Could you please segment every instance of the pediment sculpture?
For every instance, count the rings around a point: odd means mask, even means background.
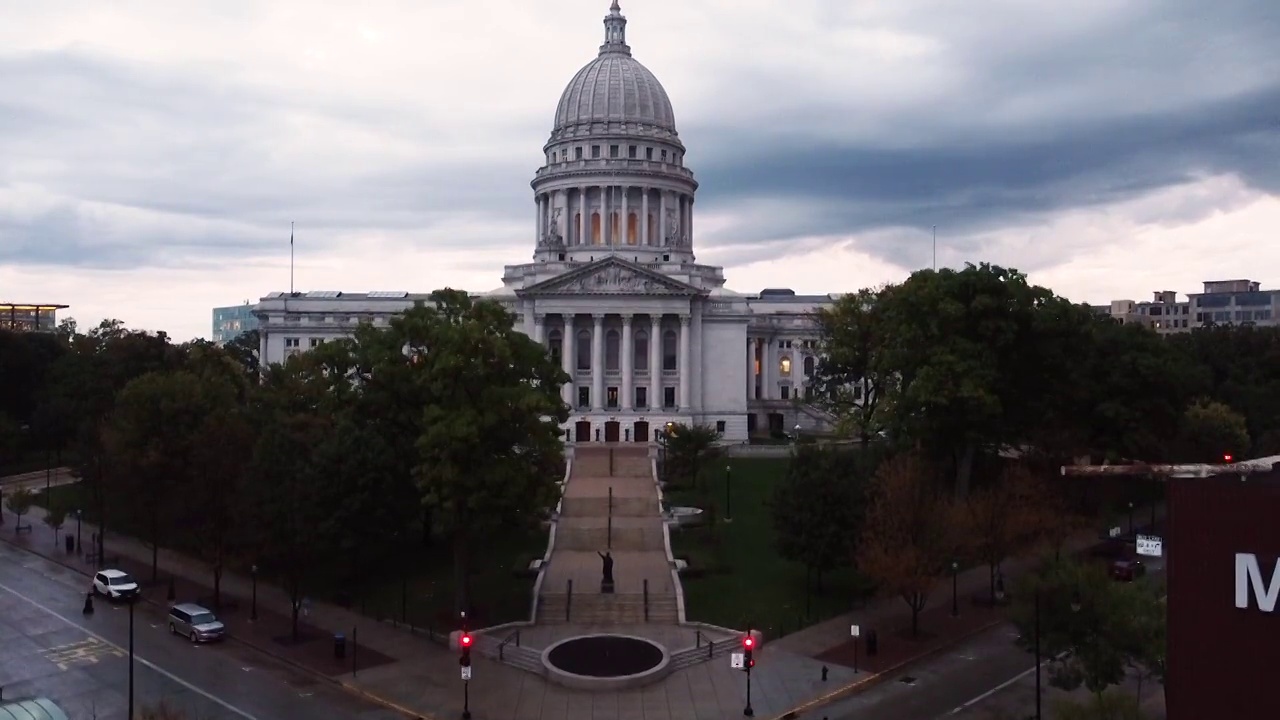
[[[607,268],[599,272],[574,279],[562,286],[562,290],[587,293],[648,293],[664,289],[663,285],[653,279],[630,269],[616,266]]]

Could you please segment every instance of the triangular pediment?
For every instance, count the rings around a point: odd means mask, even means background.
[[[530,286],[518,292],[520,296],[529,295],[663,295],[690,296],[703,294],[703,290],[632,262],[614,256],[602,259]]]

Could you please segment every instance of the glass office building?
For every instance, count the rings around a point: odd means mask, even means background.
[[[252,314],[256,306],[246,303],[242,305],[214,308],[212,312],[212,339],[215,343],[222,344],[231,340],[243,333],[258,328],[258,319]]]
[[[56,312],[69,306],[60,304],[18,303],[0,303],[0,330],[7,330],[17,332],[54,332],[57,328]]]

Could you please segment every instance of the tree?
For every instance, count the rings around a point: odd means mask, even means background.
[[[676,423],[670,426],[665,437],[666,448],[665,452],[666,476],[669,481],[685,481],[691,483],[697,488],[701,488],[702,471],[706,463],[712,459],[714,445],[719,436],[713,429],[707,426]]]
[[[959,505],[965,538],[974,557],[989,567],[989,599],[995,600],[998,569],[1003,561],[1028,545],[1036,535],[1042,516],[1043,491],[1037,478],[1023,465],[1009,464],[997,480],[979,489]]]
[[[21,429],[15,421],[8,415],[0,411],[0,467],[2,467],[5,461],[16,459],[22,445],[22,436]]]
[[[883,416],[886,379],[881,354],[886,345],[883,301],[889,289],[863,289],[856,293],[841,296],[830,308],[819,309],[816,317],[820,337],[822,356],[812,379],[816,403],[836,415],[844,432],[857,435],[864,444],[884,428]]]
[[[1189,406],[1183,414],[1179,438],[1179,447],[1173,454],[1177,459],[1188,462],[1209,463],[1222,462],[1225,453],[1238,458],[1250,448],[1250,440],[1244,417],[1225,404],[1201,398]]]
[[[261,371],[260,345],[261,339],[260,331],[256,329],[243,332],[225,344],[224,349],[239,365],[247,377],[257,378]]]
[[[806,566],[806,576],[816,575],[818,592],[822,591],[822,574],[849,564],[854,559],[861,534],[865,508],[866,475],[859,473],[856,459],[849,457],[850,453],[840,453],[808,445],[799,446],[782,482],[775,487],[770,506],[779,555]]]
[[[213,601],[216,610],[221,607],[221,580],[227,563],[244,542],[249,532],[244,528],[253,519],[246,507],[247,484],[252,462],[255,439],[253,425],[247,408],[238,404],[226,403],[210,409],[196,430],[197,441],[190,446],[190,467],[185,491],[179,500],[182,534],[186,545],[210,567],[213,583]]]
[[[1080,701],[1062,697],[1055,703],[1053,717],[1062,720],[1147,720],[1147,716],[1142,712],[1138,703],[1126,695],[1118,691],[1108,691],[1098,695],[1089,696],[1086,700]]]
[[[453,543],[458,610],[468,608],[468,583],[471,552],[495,533],[536,526],[558,492],[557,479],[563,464],[561,425],[569,416],[559,390],[569,378],[547,353],[544,347],[514,328],[514,317],[496,302],[471,299],[466,293],[446,289],[431,294],[432,305],[419,304],[391,322],[389,334],[406,352],[395,364],[409,363],[411,384],[419,387],[429,399],[424,409],[414,471],[425,502],[435,510],[441,529]]]
[[[919,615],[926,605],[930,594],[941,578],[945,576],[957,551],[957,513],[955,504],[942,492],[928,466],[915,454],[903,454],[886,461],[876,473],[871,489],[869,505],[857,558],[859,568],[883,589],[900,595],[912,611],[912,636],[919,637]]]
[[[21,488],[9,493],[5,499],[5,503],[7,507],[16,517],[15,530],[15,535],[23,527],[22,522],[22,518],[30,509],[34,503],[35,498],[32,492],[25,488]]]
[[[47,498],[49,506],[46,510],[44,519],[44,523],[54,531],[54,542],[56,547],[58,539],[58,533],[65,523],[69,511],[67,507],[60,502],[54,502],[51,498]]]

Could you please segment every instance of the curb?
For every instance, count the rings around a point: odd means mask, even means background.
[[[800,713],[808,712],[829,704],[844,697],[862,692],[883,682],[891,675],[921,661],[928,659],[947,650],[972,637],[988,631],[1007,622],[1007,619],[996,619],[965,632],[949,642],[902,661],[879,672],[857,680],[817,698],[808,701],[772,718],[772,720],[794,720]]]
[[[344,680],[320,672],[291,659],[275,654],[257,643],[252,642],[235,635],[228,634],[226,638],[309,675],[327,682],[356,696],[383,706],[412,718],[420,720],[436,720],[432,715],[410,710],[362,689]],[[2,538],[5,543],[14,548],[28,553],[42,559],[65,567],[87,577],[92,577],[92,573],[56,557],[46,556],[31,548],[25,547],[6,538]],[[154,607],[164,609],[165,605],[153,599],[143,596],[142,601]]]

